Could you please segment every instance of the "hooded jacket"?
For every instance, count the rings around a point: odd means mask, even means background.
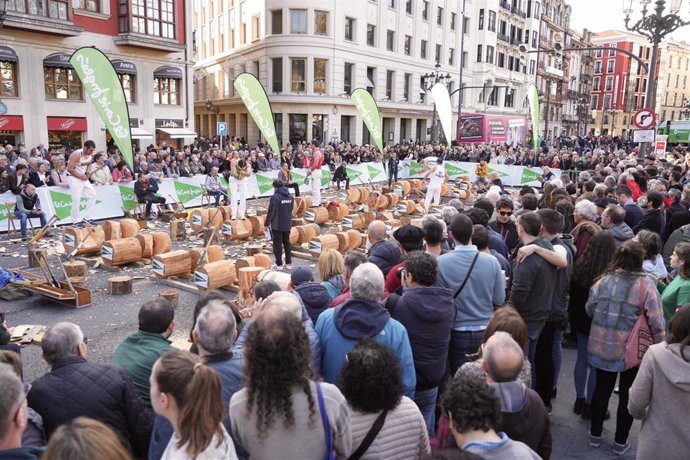
[[[28,446],[22,446],[22,447],[0,451],[0,460],[39,460],[41,457],[44,450],[43,448]]]
[[[325,287],[329,294],[332,300],[339,296],[343,291],[346,287],[345,282],[342,275],[338,274],[333,276],[327,280],[323,281],[321,284]]]
[[[266,221],[273,231],[289,232],[291,230],[292,222],[293,198],[289,192],[287,187],[284,186],[277,189],[271,197],[266,217]]]
[[[399,247],[395,243],[385,240],[375,243],[369,250],[368,261],[375,264],[383,273],[384,277],[385,278],[392,267],[399,263],[403,260],[403,256]]]
[[[635,236],[631,228],[627,223],[623,222],[610,228],[603,230],[608,233],[613,237],[615,246],[617,248],[626,241],[631,239]]]
[[[637,376],[629,392],[628,410],[633,417],[644,420],[638,440],[637,458],[642,459],[656,458],[661,459],[687,459],[687,450],[690,445],[690,433],[687,429],[687,415],[690,408],[690,347],[685,347],[684,351],[685,359],[681,355],[680,344],[669,344],[664,342],[651,346],[645,354]]]
[[[330,383],[339,384],[339,375],[347,353],[353,349],[359,339],[370,337],[389,347],[397,357],[401,367],[404,395],[413,399],[416,385],[413,356],[407,331],[401,323],[391,318],[387,310],[379,302],[369,302],[357,299],[350,299],[339,307],[327,309],[319,315],[315,328],[321,343],[321,374],[325,381]]]
[[[307,282],[301,284],[295,288],[295,292],[298,294],[307,310],[309,317],[315,324],[321,312],[328,308],[332,300],[328,291],[323,285],[315,282]]]
[[[397,303],[393,315],[407,330],[413,354],[417,382],[416,389],[420,391],[434,388],[439,384],[445,372],[451,330],[455,314],[453,292],[447,288],[437,287],[417,287],[415,288],[405,288]]]

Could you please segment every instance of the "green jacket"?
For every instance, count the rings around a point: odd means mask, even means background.
[[[137,331],[123,340],[117,348],[112,361],[117,365],[123,368],[132,380],[138,392],[146,404],[150,406],[150,387],[149,378],[154,364],[161,355],[170,350],[172,343],[160,334],[141,331]]]

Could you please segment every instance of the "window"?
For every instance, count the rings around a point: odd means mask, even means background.
[[[496,30],[496,12],[489,10],[488,29],[490,31],[495,32]]]
[[[515,92],[510,89],[506,89],[505,91],[504,104],[505,107],[510,107],[510,108],[514,107],[514,100],[513,96]]]
[[[405,5],[405,13],[411,15],[412,13],[412,0],[406,0]]]
[[[136,76],[128,74],[118,74],[118,78],[120,82],[124,92],[126,101],[129,103],[136,103]]]
[[[597,58],[601,58],[603,55],[603,50],[599,49],[597,49],[596,52],[596,56]]]
[[[420,58],[423,59],[427,59],[427,46],[428,44],[426,40],[421,40],[420,53]]]
[[[395,43],[395,32],[391,30],[387,30],[387,34],[386,47],[388,51],[394,51]]]
[[[352,79],[354,64],[345,62],[344,67],[344,82],[343,91],[350,94],[352,90]]]
[[[410,101],[411,82],[412,74],[408,73],[407,73],[405,74],[404,75],[404,84],[403,97],[406,102]]]
[[[56,19],[68,20],[69,0],[10,0],[6,5],[6,10],[33,15],[48,17]]]
[[[609,49],[608,56],[611,57],[616,55],[616,49],[615,51],[616,43],[612,43],[610,44],[609,45]]]
[[[291,92],[302,92],[306,91],[306,59],[291,59]]]
[[[307,34],[307,10],[290,10],[291,22],[291,28],[290,33],[295,34]]]
[[[422,19],[426,21],[428,21],[429,7],[429,2],[427,1],[423,1],[422,12]]]
[[[373,97],[374,93],[374,84],[375,78],[376,68],[372,67],[367,67],[367,71],[366,72],[367,76],[366,87],[367,90]]]
[[[600,77],[596,76],[598,77],[593,77],[593,85],[592,90],[595,91],[600,91]]]
[[[0,61],[0,97],[18,97],[18,91],[17,64],[14,62],[8,62]]]
[[[539,2],[535,2],[535,9],[534,18],[539,18],[540,16],[540,4]]]
[[[457,15],[455,12],[451,12],[451,17],[450,26],[451,30],[456,30],[456,25]]]
[[[98,12],[100,11],[100,0],[73,0],[73,7],[76,9],[81,9],[89,11]]]
[[[484,26],[484,9],[480,9],[479,11],[478,28],[479,30],[483,30]]]
[[[442,49],[442,45],[438,44],[437,44],[435,48],[435,62],[441,62]]]
[[[411,46],[412,37],[408,35],[406,35],[404,39],[404,54],[410,56],[411,54]]]
[[[313,89],[314,93],[326,93],[326,77],[327,59],[316,59],[315,57],[314,62],[313,76],[314,74]]]
[[[395,9],[395,0],[388,0],[388,7],[394,9]]]
[[[607,73],[611,73],[614,71],[615,61],[613,60],[609,60],[607,63]]]
[[[482,62],[482,49],[483,49],[481,44],[477,46],[477,62]]]
[[[257,40],[259,39],[260,31],[260,19],[259,15],[254,15],[251,20],[252,24],[252,41]],[[215,35],[213,33],[212,37]]]
[[[324,11],[315,11],[315,16],[314,31],[315,35],[319,35],[324,36],[328,35],[327,31],[328,23],[328,12]]]
[[[608,91],[612,91],[613,87],[613,77],[611,76],[607,76],[606,79],[605,90]]]
[[[180,96],[181,86],[181,80],[173,78],[159,77],[154,77],[154,103],[164,105],[179,105],[181,100]]]
[[[463,68],[467,68],[468,59],[468,53],[467,51],[463,51],[462,56],[462,66]]]
[[[505,55],[504,53],[499,51],[497,54],[497,58],[496,65],[499,67],[504,68],[505,64]]]
[[[494,47],[492,46],[487,46],[487,51],[486,62],[488,63],[492,63],[493,65],[494,59]]]
[[[271,11],[271,33],[274,35],[279,35],[283,33],[283,22],[282,24],[283,18],[282,9],[278,9],[280,10],[275,10]]]
[[[532,48],[537,48],[537,31],[533,31],[532,34]]]
[[[367,24],[367,45],[370,46],[375,46],[375,40],[376,26],[375,26],[371,24]]]
[[[393,87],[394,77],[394,71],[388,70],[386,73],[386,87],[385,96],[388,100],[392,100]]]
[[[47,99],[83,100],[81,82],[74,70],[70,68],[59,68],[45,67],[44,72],[45,94]]]
[[[444,10],[442,7],[438,7],[437,10],[437,25],[442,26],[443,24],[443,18]]]
[[[534,75],[536,71],[536,61],[534,60],[530,60],[530,75]]]
[[[219,36],[218,40],[219,46],[219,51],[224,53],[225,49],[225,15],[226,14],[222,13],[218,16],[218,26]]]
[[[355,22],[355,18],[346,17],[345,22],[345,40],[350,41],[354,41]]]
[[[597,74],[601,74],[602,69],[602,65],[601,61],[595,61],[594,73]]]
[[[422,103],[426,103],[426,91],[424,90],[425,84],[425,79],[422,75],[420,78],[419,86],[420,90],[419,94],[420,98],[419,102]]]
[[[454,66],[454,57],[455,57],[453,48],[449,48],[448,60],[448,64],[452,66],[453,64]]]
[[[271,58],[272,70],[272,91],[275,93],[281,93],[283,90],[283,61],[282,57],[280,58]]]
[[[608,109],[611,108],[611,101],[612,97],[610,94],[606,94],[604,97],[604,109]]]
[[[590,104],[591,107],[596,108],[598,105],[598,95],[592,95],[591,99]]]
[[[119,0],[119,29],[120,33],[132,32],[172,39],[175,39],[175,27],[174,0]]]
[[[468,34],[468,33],[470,26],[470,21],[469,17],[464,17],[463,20],[463,31],[462,29],[463,34]]]
[[[493,88],[491,89],[487,103],[487,105],[493,106],[497,106],[498,104],[498,88]]]

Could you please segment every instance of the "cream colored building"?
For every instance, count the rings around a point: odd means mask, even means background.
[[[670,41],[662,44],[661,54],[658,104],[661,104],[657,119],[661,122],[671,120],[690,119],[690,115],[685,113],[690,109],[690,44]]]

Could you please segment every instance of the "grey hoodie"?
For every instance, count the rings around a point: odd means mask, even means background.
[[[624,222],[605,230],[612,235],[616,248],[626,241],[635,237],[634,233],[630,227]]]
[[[644,357],[636,378],[629,392],[628,410],[634,418],[644,419],[638,442],[637,459],[657,458],[666,460],[687,458],[687,450],[690,445],[690,432],[687,428],[687,415],[690,411],[690,346],[686,346],[684,351],[685,359],[680,354],[680,344],[668,345],[665,341],[650,347]]]

